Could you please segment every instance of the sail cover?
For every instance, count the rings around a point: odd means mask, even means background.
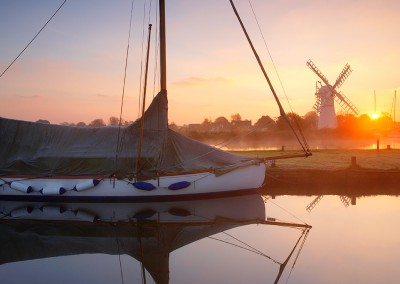
[[[137,163],[139,148],[140,119],[130,125],[121,127],[111,126],[95,128],[91,127],[78,127],[46,124],[0,118],[0,175],[35,175],[44,176],[67,175],[109,175],[116,174],[124,176],[137,173]],[[140,173],[146,176],[151,176],[168,172],[193,171],[212,168],[216,169],[227,166],[244,162],[249,159],[244,157],[225,152],[181,135],[168,128],[168,107],[167,96],[165,92],[160,92],[154,99],[145,113],[140,168]]]

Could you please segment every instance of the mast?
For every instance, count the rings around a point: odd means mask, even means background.
[[[397,97],[396,92],[397,90],[395,89],[394,97],[394,101],[393,116],[393,121],[395,124],[396,120],[396,103]]]
[[[259,56],[258,55],[241,19],[233,2],[233,0],[229,0],[236,16],[242,29],[249,44],[265,78],[274,97],[279,109],[281,116],[285,119],[302,148],[305,154],[303,156],[307,157],[312,155],[309,149],[305,139],[302,133],[297,121],[296,121],[298,129],[302,137],[301,141],[299,137],[293,127],[287,115],[284,110],[278,97],[268,76]],[[305,145],[303,145],[302,141],[303,141]]]
[[[160,79],[161,91],[167,92],[166,83],[166,41],[165,20],[165,0],[159,0],[160,18]]]
[[[149,59],[150,41],[151,29],[152,25],[150,23],[148,30],[148,41],[147,45],[146,66],[145,70],[144,87],[143,95],[142,110],[142,115],[140,121],[140,132],[138,148],[138,156],[136,166],[136,173],[140,172],[141,166],[142,146],[143,135],[144,127],[145,111],[146,95],[147,85],[148,65]]]

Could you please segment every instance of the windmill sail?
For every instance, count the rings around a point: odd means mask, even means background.
[[[346,112],[350,112],[358,116],[359,111],[349,99],[342,93],[337,90],[344,82],[348,77],[352,71],[349,64],[347,63],[337,78],[333,86],[329,82],[327,78],[322,73],[311,60],[308,60],[306,64],[324,83],[325,85],[318,88],[318,84],[316,90],[316,101],[313,107],[319,115],[318,128],[336,128],[337,124],[336,115],[334,107],[334,101],[336,101]]]
[[[351,111],[354,115],[358,115],[359,111],[349,99],[342,93],[335,90],[334,89],[335,95],[335,100],[346,112],[350,112]]]
[[[328,80],[316,66],[311,60],[308,60],[306,64],[312,71],[314,71],[315,75],[316,73],[317,75],[326,85],[330,85],[328,81]]]
[[[339,88],[344,82],[350,74],[352,71],[349,64],[346,64],[344,68],[336,80],[335,84],[333,86],[334,89]]]

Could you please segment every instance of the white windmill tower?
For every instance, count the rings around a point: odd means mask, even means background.
[[[335,100],[346,112],[350,112],[354,114],[354,115],[358,115],[359,111],[358,110],[343,93],[336,91],[345,81],[352,71],[349,65],[347,63],[339,75],[334,85],[330,85],[327,79],[311,60],[308,60],[306,64],[323,82],[325,85],[318,87],[317,84],[316,97],[316,101],[313,107],[317,112],[319,116],[318,125],[318,129],[325,128],[337,128],[337,122],[335,110],[334,105]]]

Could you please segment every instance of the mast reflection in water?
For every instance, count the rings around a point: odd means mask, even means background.
[[[311,227],[303,224],[281,222],[274,218],[266,216],[266,199],[259,195],[246,195],[235,197],[178,202],[132,203],[74,203],[54,204],[7,201],[0,201],[0,209],[2,216],[0,227],[1,234],[0,273],[3,283],[119,283],[213,283],[227,281],[231,283],[243,283],[251,278],[253,283],[277,283],[282,279],[287,279],[305,239]],[[293,231],[285,227],[301,229]]]

